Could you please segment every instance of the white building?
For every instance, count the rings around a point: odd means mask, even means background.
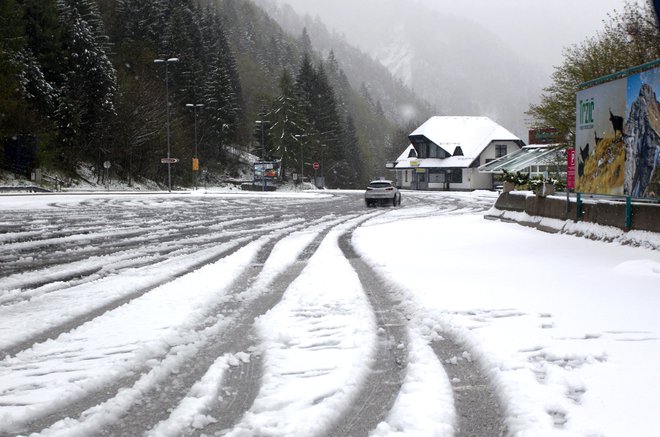
[[[396,171],[396,183],[403,188],[421,190],[468,190],[493,188],[493,175],[478,172],[478,167],[519,149],[524,146],[524,142],[512,133],[487,117],[465,117],[459,116],[441,117],[437,116],[431,118],[409,135],[411,144],[395,162],[388,164],[389,168]]]

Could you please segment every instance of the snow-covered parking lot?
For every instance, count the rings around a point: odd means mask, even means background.
[[[0,198],[0,435],[153,435],[308,436],[312,435],[435,436],[465,435],[464,414],[473,389],[494,393],[501,432],[521,436],[655,436],[660,425],[658,364],[660,360],[660,251],[542,231],[483,218],[497,197],[494,193],[404,193],[401,208],[365,208],[360,192],[325,192],[245,194],[211,192],[129,195],[125,194],[14,196]],[[477,387],[453,369],[478,369],[486,381]],[[658,234],[640,234],[636,238],[660,246]],[[437,351],[450,345],[460,348],[447,357]]]

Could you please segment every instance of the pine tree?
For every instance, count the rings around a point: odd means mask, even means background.
[[[177,99],[180,104],[191,103],[199,103],[202,93],[202,85],[206,71],[205,42],[200,27],[200,14],[192,0],[179,0],[171,3],[171,8],[169,12],[169,20],[166,25],[162,44],[162,53],[166,56],[179,58],[179,63],[177,67],[178,74],[174,79],[175,87],[178,91]]]
[[[333,171],[325,175],[328,186],[343,188],[351,178],[352,171],[348,171],[343,163],[348,164],[348,157],[341,143],[343,132],[343,124],[339,114],[334,91],[329,82],[323,64],[319,64],[316,70],[315,79],[314,107],[315,113],[312,122],[318,135],[317,146],[311,153],[319,159],[320,152],[319,147],[323,144],[326,160],[335,164]]]
[[[329,186],[340,187],[346,184],[351,177],[351,171],[347,170],[348,160],[344,150],[341,146],[343,123],[339,114],[334,91],[325,72],[324,64],[319,64],[315,70],[308,54],[304,54],[296,80],[296,88],[301,110],[312,129],[306,133],[306,140],[303,145],[305,156],[312,157],[309,159],[319,159],[322,153],[326,156],[328,161],[333,163],[333,171],[326,175]]]
[[[14,0],[0,0],[0,138],[5,135],[11,135],[31,130],[34,126],[31,112],[27,107],[24,97],[21,93],[21,84],[18,79],[27,67],[25,59],[20,59],[26,44],[24,24],[22,20],[23,10]]]
[[[347,117],[349,110],[349,101],[352,90],[348,79],[342,69],[341,69],[333,51],[331,50],[326,61],[326,66],[328,77],[330,84],[334,90],[337,103],[337,107],[342,117]]]
[[[342,155],[344,156],[345,168],[339,174],[346,179],[340,182],[343,187],[355,189],[366,185],[368,181],[364,178],[363,164],[365,160],[361,151],[357,131],[353,117],[349,114],[346,118],[345,126],[341,140],[341,144],[343,151]]]
[[[65,153],[65,165],[71,168],[82,159],[88,158],[95,159],[100,164],[104,150],[101,143],[104,125],[115,112],[114,99],[117,92],[117,79],[116,72],[103,47],[103,41],[108,40],[105,36],[98,33],[102,27],[90,3],[85,0],[58,0],[59,20],[64,29],[62,62],[66,69],[60,85],[60,97],[55,114],[60,132],[61,144],[69,148]],[[91,24],[84,19],[83,13],[91,20]]]
[[[116,8],[119,27],[116,42],[149,42],[155,44],[159,43],[162,30],[165,26],[166,20],[164,12],[168,9],[165,0],[117,0]]]
[[[3,91],[12,95],[11,99],[1,99],[15,108],[5,113],[14,116],[13,130],[20,130],[48,137],[54,128],[53,118],[59,97],[59,85],[63,72],[60,58],[62,50],[62,28],[58,20],[55,0],[21,0],[17,2],[7,2],[8,12],[0,15],[7,20],[2,27],[8,36],[2,38],[2,44],[10,54],[8,58],[3,58],[12,73],[9,78],[11,85],[1,87]],[[21,35],[16,34],[12,37],[10,32],[15,32],[18,24],[22,30]]]
[[[306,55],[310,55],[313,51],[313,47],[306,27],[304,27],[302,33],[301,38],[302,52]]]
[[[33,58],[47,81],[52,84],[57,83],[64,71],[61,59],[63,47],[64,27],[59,19],[59,12],[55,0],[21,0],[23,12],[22,20],[25,30],[25,47],[30,53],[29,57]]]
[[[282,161],[282,167],[285,172],[289,170],[293,172],[300,168],[300,149],[305,133],[310,131],[310,127],[300,109],[293,79],[288,71],[284,70],[279,80],[280,94],[271,102],[270,110],[266,113],[264,118],[270,121],[269,134],[269,155]]]
[[[215,155],[216,160],[221,157],[222,146],[232,141],[236,141],[243,115],[242,100],[242,90],[235,59],[227,41],[222,25],[218,17],[214,14],[207,16],[206,44],[210,50],[208,70],[205,78],[203,90],[203,100],[205,105],[205,113],[208,120],[208,128],[212,138],[218,146]]]

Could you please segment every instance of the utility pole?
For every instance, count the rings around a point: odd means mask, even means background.
[[[201,104],[186,104],[186,107],[193,108],[194,114],[194,145],[193,168],[193,185],[196,190],[197,187],[197,173],[199,169],[198,150],[197,120],[198,108],[201,108],[205,105]]]
[[[169,58],[165,59],[155,59],[154,63],[165,63],[166,81],[166,118],[167,154],[168,180],[168,190],[171,194],[171,156],[170,133],[170,114],[169,91],[169,70],[168,65],[172,62],[179,62],[179,58]]]

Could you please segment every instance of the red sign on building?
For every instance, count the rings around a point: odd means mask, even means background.
[[[571,190],[575,190],[575,149],[570,147],[567,151],[567,189]]]

